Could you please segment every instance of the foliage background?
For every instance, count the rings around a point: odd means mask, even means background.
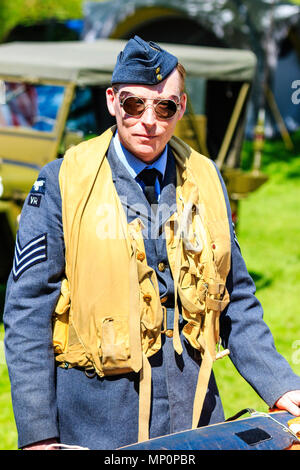
[[[265,143],[262,169],[269,177],[269,181],[240,204],[238,234],[240,246],[249,271],[256,284],[257,296],[264,308],[264,319],[271,329],[277,349],[289,362],[295,373],[300,374],[300,319],[299,296],[300,273],[300,136],[299,131],[292,136],[295,147],[293,151],[287,151],[282,141],[269,141]],[[252,407],[261,411],[267,411],[266,405],[239,375],[234,369],[229,359],[216,362],[215,370],[220,391],[228,417],[244,407]],[[243,154],[243,165],[245,169],[249,169],[252,152],[252,142],[245,142]]]
[[[76,19],[81,18],[83,13],[83,5],[86,0],[0,0],[0,41],[5,40],[6,35],[15,27],[20,24],[25,25],[29,25],[49,19],[66,20],[71,18]],[[292,0],[289,2],[300,5],[300,0]],[[105,0],[93,0],[101,2]]]
[[[61,0],[57,1],[49,0],[0,0],[0,41],[5,39],[5,36],[17,25],[21,23],[25,25],[51,18],[56,18],[62,20],[73,18],[80,18],[82,14],[82,0]]]
[[[25,25],[29,25],[49,19],[66,20],[71,19],[77,19],[82,17],[82,6],[85,0],[0,0],[0,41],[5,40],[6,35],[15,27],[20,24]],[[95,0],[99,2],[104,0]]]

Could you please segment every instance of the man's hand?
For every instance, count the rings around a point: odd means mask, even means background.
[[[57,439],[53,438],[50,438],[52,439],[49,439],[37,442],[23,448],[23,450],[45,450],[48,445],[55,443],[57,443]],[[51,450],[55,450],[55,448],[51,448],[53,449],[48,449]]]
[[[295,416],[300,416],[300,390],[294,390],[296,391],[291,391],[286,393],[280,398],[277,400],[274,406],[280,409],[286,410],[290,413]]]

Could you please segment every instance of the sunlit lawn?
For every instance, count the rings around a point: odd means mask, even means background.
[[[300,376],[300,304],[299,300],[300,272],[300,151],[296,153],[286,152],[282,142],[268,142],[265,147],[264,158],[264,170],[270,177],[269,181],[247,199],[240,204],[240,221],[238,229],[238,238],[248,269],[256,283],[258,297],[264,308],[266,322],[271,328],[277,349],[289,362],[296,373]],[[233,368],[231,361],[227,358],[216,363],[215,370],[227,417],[246,407],[255,408],[264,412],[267,408],[265,404]],[[300,149],[299,143],[300,135],[296,134],[294,138],[296,147]],[[245,166],[249,155],[245,155]],[[246,144],[245,148],[249,150],[250,146]]]
[[[3,326],[1,323],[0,338],[0,450],[12,450],[17,448],[17,434],[13,414],[11,402],[10,391],[10,386],[8,376],[7,369],[4,363],[3,338]]]
[[[249,270],[257,286],[257,296],[263,305],[265,313],[265,320],[271,328],[277,348],[290,363],[295,372],[300,375],[300,299],[299,295],[300,277],[300,151],[293,153],[286,151],[282,142],[267,142],[264,155],[264,171],[271,177],[267,183],[240,204],[238,235],[240,245]],[[267,406],[232,367],[229,357],[217,362],[214,368],[227,417],[246,407],[250,407],[259,410],[267,410]],[[17,438],[11,405],[9,381],[5,365],[1,362],[0,367],[0,449],[17,449]],[[246,167],[251,146],[245,144],[244,163]],[[300,150],[300,134],[294,137],[296,146]],[[1,324],[0,346],[3,346],[3,328]],[[1,348],[0,356],[3,360],[3,352]]]

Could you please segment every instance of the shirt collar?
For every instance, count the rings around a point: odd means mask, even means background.
[[[149,165],[136,157],[123,146],[120,141],[118,136],[118,132],[116,132],[113,138],[114,147],[119,158],[130,174],[134,178],[145,168],[154,168],[158,170],[162,175],[163,180],[166,168],[168,148],[168,145],[166,145],[164,150],[160,157],[156,161]]]

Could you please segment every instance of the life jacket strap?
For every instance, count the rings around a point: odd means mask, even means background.
[[[151,400],[151,366],[148,359],[144,353],[142,355],[142,368],[140,372],[139,395],[139,413],[138,442],[145,441],[149,439],[149,424],[150,420]]]
[[[194,399],[193,412],[192,425],[192,429],[196,429],[199,422],[204,401],[208,387],[208,385],[212,369],[213,359],[209,351],[208,347],[206,347],[202,360],[199,372],[198,377]]]

